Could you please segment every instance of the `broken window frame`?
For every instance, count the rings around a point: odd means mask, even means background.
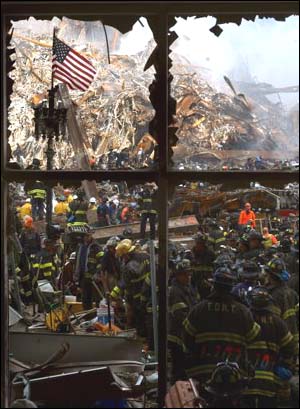
[[[174,24],[174,17],[203,16],[211,15],[218,19],[217,23],[238,22],[243,18],[254,19],[256,15],[275,18],[281,20],[293,14],[298,15],[298,1],[278,2],[274,1],[254,2],[250,1],[242,2],[153,2],[128,2],[124,1],[108,2],[42,2],[2,2],[2,91],[2,127],[1,150],[2,155],[1,168],[2,179],[1,186],[2,201],[1,206],[1,254],[1,323],[1,407],[8,407],[9,398],[8,325],[8,284],[6,224],[7,216],[8,183],[12,181],[21,182],[25,180],[42,180],[52,186],[59,181],[73,185],[82,180],[108,180],[115,181],[126,180],[132,183],[143,183],[147,181],[155,181],[159,187],[159,278],[159,309],[160,313],[159,324],[159,404],[163,407],[167,386],[167,281],[168,257],[167,253],[168,233],[168,198],[176,185],[186,180],[191,181],[197,179],[217,184],[222,183],[235,188],[240,188],[249,185],[249,178],[265,185],[279,186],[296,180],[297,172],[251,172],[221,171],[199,172],[173,170],[170,165],[171,157],[170,147],[174,141],[168,139],[168,126],[171,122],[174,106],[169,99],[169,87],[168,80],[169,30]],[[158,90],[162,91],[158,100],[158,105],[154,107],[159,147],[159,162],[157,170],[103,171],[27,171],[10,169],[7,165],[7,111],[11,86],[8,82],[7,72],[10,65],[7,60],[6,39],[11,20],[25,19],[30,17],[50,19],[54,16],[83,20],[98,20],[102,18],[103,22],[121,30],[128,30],[141,15],[147,18],[158,48],[156,78]]]

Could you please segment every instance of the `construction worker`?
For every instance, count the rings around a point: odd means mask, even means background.
[[[32,216],[32,209],[31,200],[32,199],[28,198],[24,201],[26,202],[18,209],[19,217],[22,221],[24,217],[28,215],[28,216]]]
[[[83,309],[86,310],[92,309],[94,300],[97,304],[101,300],[101,296],[97,290],[101,281],[101,260],[104,254],[99,245],[94,241],[92,230],[84,235],[83,239],[83,243],[79,244],[76,253],[76,262],[74,278],[75,283],[81,288]]]
[[[45,202],[47,192],[46,191],[46,186],[40,181],[36,181],[28,191],[27,194],[31,197],[32,211],[32,216],[34,220],[43,220],[44,218]]]
[[[268,227],[264,227],[263,230],[263,244],[265,249],[267,249],[273,246],[273,245],[277,245],[279,244],[277,239],[274,235],[270,233]]]
[[[261,327],[261,331],[255,343],[248,347],[248,352],[250,360],[255,363],[255,375],[244,392],[244,403],[241,407],[254,408],[277,408],[277,395],[278,384],[281,381],[288,381],[292,376],[292,372],[294,369],[293,360],[296,350],[296,345],[292,335],[284,321],[272,312],[271,306],[273,301],[268,289],[260,286],[253,288],[247,295],[247,300],[253,315],[254,319]]]
[[[97,209],[97,201],[95,197],[91,197],[89,201],[89,210],[91,210],[96,211]]]
[[[64,195],[61,196],[57,198],[58,202],[55,206],[54,209],[54,213],[57,215],[65,215],[70,211],[68,203],[67,203]]]
[[[217,363],[226,359],[238,363],[242,371],[247,371],[247,365],[246,348],[255,342],[260,332],[260,327],[254,320],[248,308],[234,299],[230,293],[235,282],[235,278],[230,269],[224,267],[216,270],[213,275],[214,286],[214,290],[212,294],[208,296],[206,300],[201,301],[189,314],[183,324],[183,338],[186,356],[186,372],[188,376],[198,379],[201,383],[208,380]]]
[[[24,221],[24,227],[21,232],[19,237],[20,243],[25,254],[29,259],[33,256],[37,254],[41,249],[41,241],[39,233],[36,231],[33,225],[33,221],[32,217],[28,216],[27,216]]]
[[[56,288],[56,279],[58,275],[59,271],[58,270],[58,266],[56,258],[56,245],[54,241],[50,239],[44,239],[43,243],[43,247],[40,252],[36,254],[33,260],[32,266],[33,270],[33,285],[35,288],[37,280],[47,280],[51,283],[54,288]]]
[[[283,319],[287,325],[294,338],[295,342],[299,343],[299,336],[297,320],[297,311],[299,303],[299,298],[297,293],[287,285],[290,278],[290,276],[282,259],[276,257],[269,262],[266,269],[268,277],[268,289],[274,301],[274,304],[272,308],[273,312]]]
[[[140,200],[141,212],[141,220],[140,229],[141,239],[145,239],[147,221],[149,218],[150,228],[150,238],[155,241],[155,227],[157,215],[157,210],[155,209],[157,198],[157,190],[155,190],[152,193],[150,189],[146,184],[146,189],[142,192],[142,196]]]
[[[77,198],[75,200],[75,196],[74,194],[74,199],[69,205],[70,212],[68,215],[68,224],[75,226],[87,226],[88,224],[87,216],[87,212],[89,205],[87,201],[84,199],[85,195],[83,191],[79,191],[77,194]]]
[[[249,291],[251,289],[259,284],[260,274],[261,276],[261,271],[257,263],[253,261],[249,260],[245,260],[240,267],[238,271],[238,278],[240,282],[232,289],[232,294],[240,300],[247,305],[247,300],[246,298]]]
[[[108,200],[108,198],[107,197],[103,197],[101,200],[101,202],[97,208],[98,224],[101,227],[109,226],[111,223],[110,224],[109,208],[107,204]]]
[[[238,224],[239,224],[241,228],[245,228],[250,222],[251,227],[254,228],[256,227],[256,218],[255,214],[251,209],[251,205],[248,201],[244,206],[244,210],[243,210],[240,212]]]
[[[199,300],[199,296],[191,285],[191,279],[192,273],[191,264],[188,259],[184,259],[180,262],[176,264],[175,271],[175,276],[169,291],[169,325],[168,344],[171,356],[172,364],[172,375],[171,384],[175,383],[177,380],[184,379],[185,375],[184,368],[184,356],[182,338],[182,330],[183,322],[189,313]]]
[[[127,312],[127,323],[128,327],[136,326],[138,334],[142,337],[146,336],[146,330],[144,317],[145,311],[141,311],[141,302],[142,290],[145,279],[150,276],[150,262],[149,255],[146,253],[136,251],[136,246],[133,245],[132,241],[128,239],[124,239],[116,246],[116,256],[122,260],[123,266],[121,266],[122,275],[122,279],[124,283]]]
[[[192,249],[192,258],[191,262],[192,274],[192,283],[194,287],[200,295],[201,300],[210,294],[211,286],[208,280],[212,275],[214,269],[213,264],[215,258],[215,254],[209,248],[207,245],[207,238],[204,234],[199,232],[194,236],[195,244]]]

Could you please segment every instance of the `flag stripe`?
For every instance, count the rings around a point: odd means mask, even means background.
[[[95,76],[89,73],[88,73],[80,68],[80,66],[74,63],[73,60],[72,60],[67,57],[64,62],[64,64],[67,64],[75,70],[79,71],[81,75],[86,77],[89,81],[93,80],[94,77]]]
[[[74,50],[71,50],[68,55],[68,57],[70,57],[79,62],[83,67],[92,72],[96,73],[95,69],[94,68],[91,63],[88,62],[86,65],[86,63],[82,61],[80,57],[78,57],[78,53],[75,53]]]
[[[52,67],[53,77],[67,84],[72,89],[78,89],[82,91],[87,90],[94,79],[96,71],[92,64],[83,56],[63,42],[54,36],[53,43],[53,50]]]
[[[71,81],[58,73],[54,73],[54,78],[56,78],[62,81],[63,82],[68,84],[72,90],[77,89],[76,87],[75,89]]]
[[[73,84],[76,88],[76,86],[83,90],[84,90],[88,87],[86,85],[82,83],[74,77],[68,74],[68,72],[60,68],[58,68],[54,71],[57,75],[58,73],[60,74],[66,78],[68,78]]]
[[[89,86],[92,81],[83,77],[79,74],[75,72],[74,71],[74,70],[69,67],[66,67],[58,62],[59,61],[55,61],[53,64],[53,66],[55,66],[62,70],[64,70],[67,75],[72,76],[77,79],[86,86]]]

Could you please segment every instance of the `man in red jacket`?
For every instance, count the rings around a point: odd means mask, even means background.
[[[245,208],[240,214],[238,223],[240,226],[247,227],[245,226],[249,223],[251,223],[251,227],[254,228],[256,227],[256,223],[255,221],[256,217],[254,212],[251,210],[251,206],[250,202],[245,204]]]

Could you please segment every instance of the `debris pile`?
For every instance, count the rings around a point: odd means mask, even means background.
[[[70,91],[70,96],[75,107],[77,120],[84,131],[83,141],[85,152],[89,158],[94,157],[96,166],[100,160],[99,166],[103,168],[103,157],[110,152],[119,153],[127,149],[129,153],[130,160],[134,157],[134,166],[143,167],[148,166],[149,155],[153,153],[156,142],[148,133],[148,125],[155,114],[150,101],[148,88],[153,80],[153,68],[143,73],[143,68],[151,51],[152,41],[147,50],[133,56],[112,55],[108,65],[107,56],[88,43],[83,47],[82,38],[80,43],[68,42],[70,46],[75,48],[83,55],[87,57],[97,70],[96,76],[91,86],[86,92],[76,91]],[[47,142],[40,141],[36,143],[34,136],[34,116],[33,105],[40,102],[47,97],[47,91],[50,87],[51,77],[52,40],[50,36],[33,31],[28,38],[21,32],[17,30],[13,35],[10,47],[15,47],[15,53],[11,56],[15,62],[14,69],[9,75],[14,81],[13,90],[8,115],[10,136],[9,140],[12,150],[13,158],[24,167],[28,166],[34,157],[40,159],[43,164],[42,168],[46,167],[46,158],[45,151]],[[70,169],[78,167],[73,148],[68,139],[68,134],[66,140],[55,142],[54,148],[56,153],[53,166],[57,169],[63,168]],[[138,155],[138,145],[144,136],[151,140],[151,146],[146,155]]]
[[[296,141],[297,127],[292,127],[288,118],[278,105],[270,102],[265,96],[261,89],[253,84],[256,92],[252,91],[251,98],[249,98],[249,86],[245,90],[246,94],[237,93],[230,80],[224,75],[224,79],[233,92],[233,96],[216,91],[201,74],[195,72],[188,65],[182,64],[174,57],[174,79],[172,85],[172,95],[177,101],[176,120],[178,143],[174,150],[174,159],[176,166],[182,169],[192,168],[205,170],[224,165],[224,170],[248,166],[249,170],[257,170],[273,168],[297,168],[299,164]],[[299,92],[299,87],[292,87],[280,89],[273,89],[270,85],[265,93],[280,92]],[[256,156],[260,159],[259,163],[255,163]],[[290,163],[281,159],[290,159]],[[241,89],[241,84],[236,84],[239,89]]]

